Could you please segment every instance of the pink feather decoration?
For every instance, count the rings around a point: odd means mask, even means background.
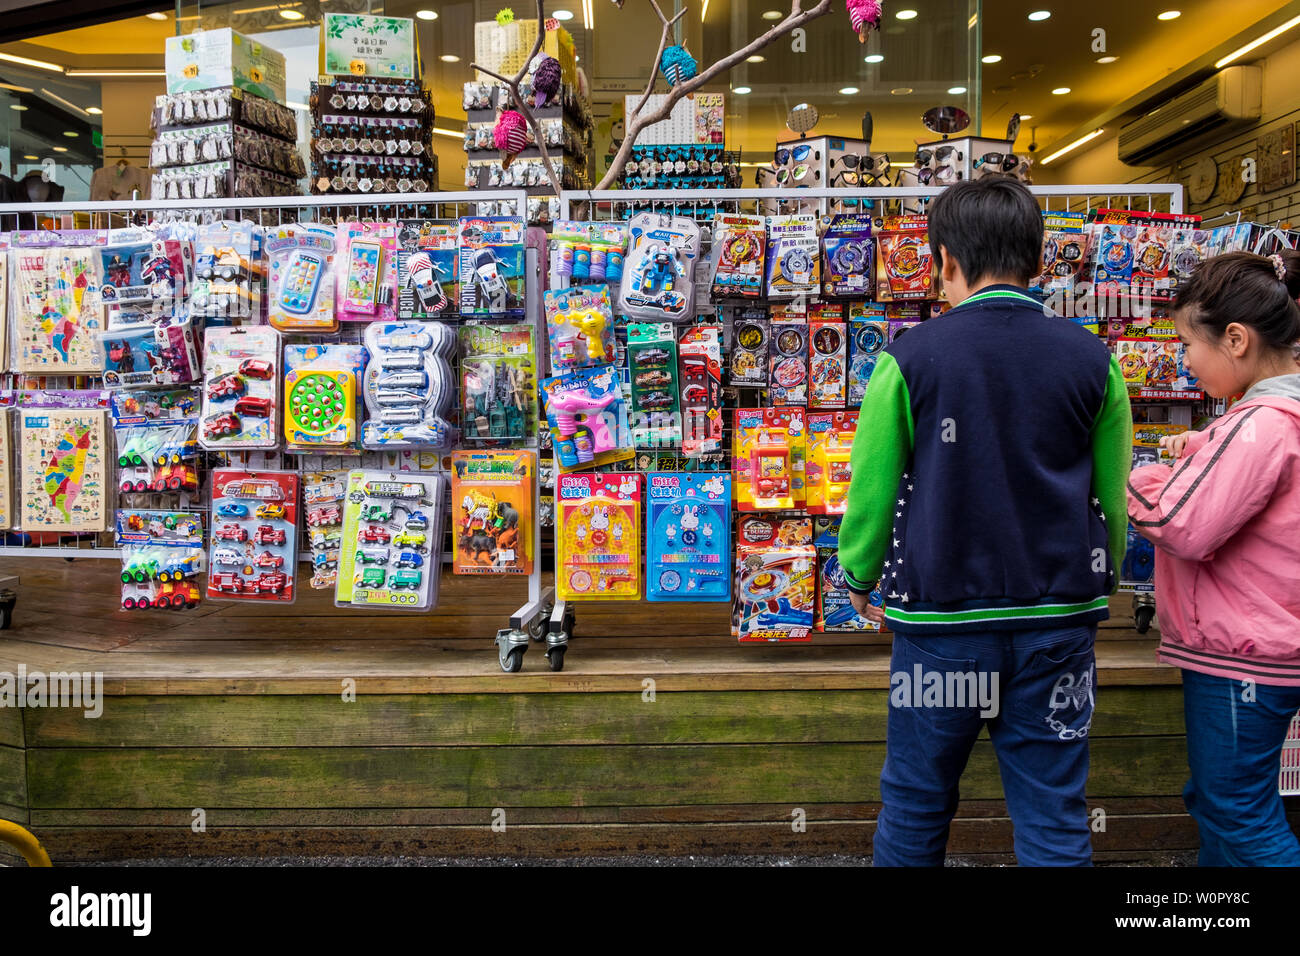
[[[871,30],[879,28],[882,14],[882,8],[880,0],[845,0],[846,8],[850,16],[852,28],[857,32],[860,42],[864,43]]]
[[[527,124],[522,114],[512,109],[506,109],[499,116],[494,124],[493,135],[495,147],[506,154],[503,160],[503,168],[507,168],[514,159],[527,145]]]

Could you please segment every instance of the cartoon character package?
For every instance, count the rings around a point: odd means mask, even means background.
[[[642,475],[633,473],[561,474],[557,480],[557,591],[560,598],[571,600],[636,600],[642,597],[641,557]]]
[[[766,225],[763,217],[728,214],[717,214],[713,221],[713,271],[711,293],[714,298],[757,297],[762,295],[766,249]]]
[[[806,500],[805,482],[806,434],[806,410],[798,407],[734,409],[733,446],[734,494],[738,511],[769,511],[802,508]]]
[[[766,311],[761,309],[746,309],[734,317],[732,325],[732,344],[730,356],[730,380],[733,385],[748,387],[767,387],[768,383],[771,328]]]
[[[855,409],[831,412],[809,412],[807,418],[807,459],[805,467],[806,497],[806,510],[813,514],[842,515],[847,507],[848,491],[852,476],[851,451],[859,414]]]
[[[551,431],[555,456],[562,472],[630,460],[635,457],[630,442],[627,408],[623,398],[622,382],[615,367],[609,365],[578,370],[561,376],[544,379],[541,384],[548,425]]]
[[[769,375],[770,401],[775,404],[806,405],[808,401],[808,353],[809,331],[807,313],[801,310],[785,309],[774,306],[771,327],[772,344]]]
[[[815,631],[825,633],[859,633],[865,631],[880,631],[880,625],[859,615],[852,604],[850,591],[838,555],[839,518],[818,518],[814,520],[815,542],[818,565]],[[883,597],[878,589],[874,589],[868,599],[874,606],[883,607]]]
[[[839,214],[831,219],[823,236],[822,292],[826,296],[863,298],[870,295],[874,273],[874,266],[871,216],[860,214]]]
[[[847,371],[848,357],[847,326],[837,314],[838,308],[823,308],[818,317],[809,320],[809,381],[808,402],[809,408],[844,408],[846,400]]]
[[[816,217],[811,215],[767,216],[768,243],[766,260],[767,294],[768,299],[791,299],[816,295],[820,288],[820,260]]]
[[[871,375],[879,358],[890,339],[889,325],[882,307],[871,302],[849,307],[849,361],[846,402],[849,407],[859,407],[864,399]]]
[[[727,474],[673,473],[654,472],[647,476],[647,599],[651,601],[728,601],[731,595],[730,541],[730,515],[731,481]]]
[[[738,518],[732,620],[732,634],[742,643],[809,643],[814,625],[816,585],[816,552],[813,544],[812,519],[808,517],[786,517],[774,514],[746,514]]]
[[[909,299],[929,299],[935,296],[938,269],[928,238],[928,217],[921,215],[885,216],[881,230],[877,233],[876,298],[879,302]]]
[[[194,381],[201,377],[192,324],[187,316],[162,323],[133,326],[100,332],[98,338],[104,359],[103,376],[105,386],[109,388],[131,388],[176,385]]]
[[[550,347],[550,363],[552,370],[558,373],[576,368],[607,364],[614,361],[614,320],[608,287],[601,285],[588,285],[559,290],[547,290],[544,294],[544,303]]]
[[[621,313],[642,321],[678,321],[694,315],[694,271],[700,248],[700,229],[693,219],[643,211],[634,215],[629,224],[629,249],[620,291]]]

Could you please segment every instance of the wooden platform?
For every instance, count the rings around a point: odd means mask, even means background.
[[[584,605],[563,673],[550,673],[538,645],[527,653],[522,674],[502,674],[491,639],[525,595],[523,582],[444,577],[441,608],[431,615],[336,610],[325,593],[305,591],[292,607],[210,602],[191,612],[116,612],[117,566],[113,561],[7,560],[0,571],[22,575],[15,627],[0,638],[0,670],[102,672],[107,701],[98,720],[71,709],[0,710],[0,815],[31,825],[57,860],[179,855],[346,854],[573,854],[753,852],[868,852],[878,806],[888,684],[888,637],[829,637],[812,647],[738,646],[729,636],[726,606]],[[1131,858],[1195,847],[1195,832],[1179,797],[1186,772],[1178,672],[1154,663],[1154,641],[1134,634],[1123,597],[1099,641],[1099,705],[1092,733],[1091,806],[1105,810],[1106,829],[1094,838],[1099,857]],[[1011,844],[995,761],[987,741],[979,743],[968,767],[951,852],[1005,860]],[[206,833],[190,828],[197,808],[206,815]],[[801,833],[790,825],[799,810],[809,822]]]

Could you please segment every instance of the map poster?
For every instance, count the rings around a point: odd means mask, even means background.
[[[18,523],[23,531],[93,532],[107,529],[109,511],[105,484],[110,477],[107,463],[106,412],[102,409],[42,408],[20,408],[17,413],[20,417],[21,485],[22,510]]]
[[[15,271],[13,320],[16,326],[17,372],[50,375],[102,372],[103,366],[94,335],[102,326],[102,311],[96,267],[99,250],[92,247],[11,248],[10,255],[15,258]]]
[[[0,407],[0,529],[7,529],[13,525],[11,483],[12,463],[9,409]]]

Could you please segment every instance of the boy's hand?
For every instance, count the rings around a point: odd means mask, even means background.
[[[868,595],[850,592],[850,596],[852,605],[859,615],[869,621],[879,624],[884,624],[884,609],[871,604]]]
[[[1191,432],[1185,432],[1174,435],[1166,435],[1161,438],[1159,447],[1167,452],[1176,459],[1181,459],[1186,445],[1190,436]]]

